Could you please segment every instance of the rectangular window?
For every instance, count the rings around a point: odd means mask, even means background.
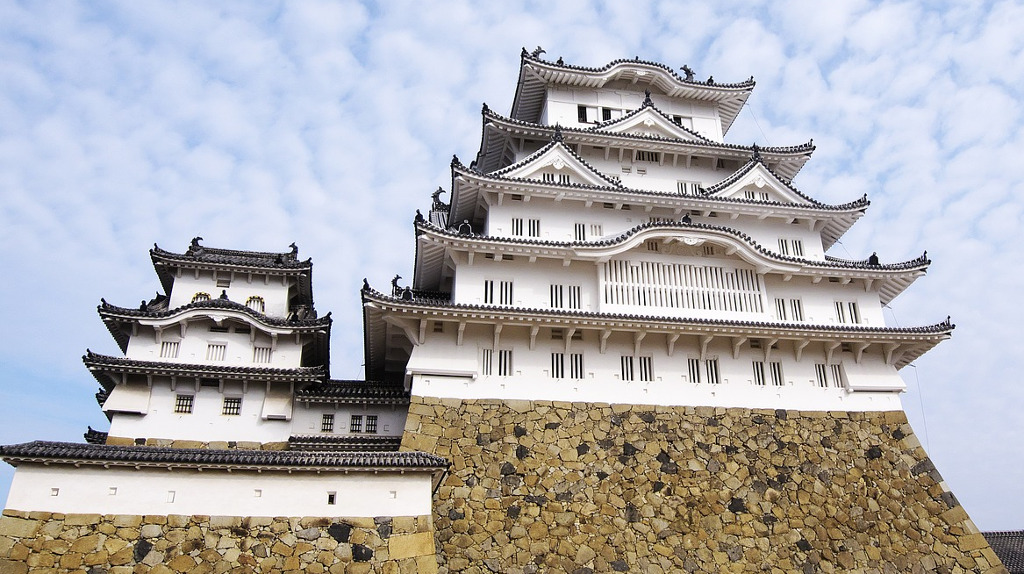
[[[209,343],[205,360],[214,361],[221,361],[225,359],[226,353],[226,343]]]
[[[638,150],[636,152],[635,161],[654,162],[658,162],[660,158],[660,153],[651,151],[644,151]]]
[[[843,381],[843,373],[841,364],[831,364],[830,368],[832,380],[832,386],[840,388],[844,386]]]
[[[802,240],[798,239],[789,239],[781,238],[778,240],[779,244],[779,253],[785,256],[802,257],[804,254]]]
[[[513,285],[511,281],[500,281],[500,295],[499,302],[503,305],[511,305],[513,302]]]
[[[699,359],[690,358],[687,360],[688,370],[688,374],[690,382],[695,383],[699,383],[702,381],[700,365]]]
[[[222,407],[222,415],[240,415],[242,401],[242,397],[224,397]]]
[[[513,218],[511,222],[512,226],[512,236],[523,236],[523,218]]]
[[[350,429],[349,429],[351,433],[361,433],[363,426],[363,415],[351,415],[350,420]]]
[[[781,362],[770,362],[769,365],[770,369],[770,373],[772,385],[777,386],[783,386],[784,382]]]
[[[564,378],[565,374],[564,370],[565,364],[565,353],[551,353],[551,378],[559,379]]]
[[[768,201],[769,197],[767,192],[763,191],[745,190],[745,198],[749,200],[753,200]]]
[[[586,228],[586,224],[580,223],[576,223],[574,226],[574,241],[587,241]]]
[[[602,115],[602,120],[605,121],[612,119],[612,110],[608,108],[603,108],[601,109]]]
[[[764,363],[759,361],[755,361],[752,363],[753,373],[753,381],[755,385],[759,386],[763,386],[766,384],[764,368]]]
[[[859,324],[860,320],[859,308],[857,302],[853,301],[835,301],[836,320],[840,323]]]
[[[621,380],[626,381],[631,381],[635,380],[635,374],[634,357],[624,355],[620,357],[620,372]]]
[[[498,375],[505,377],[512,376],[513,374],[512,350],[508,349],[498,350]]]
[[[540,237],[540,219],[529,219],[528,222],[528,235],[531,237]]]
[[[587,123],[587,107],[583,105],[578,105],[577,109],[578,113],[578,123]]]
[[[377,434],[378,415],[367,415],[366,418],[365,433]]]
[[[336,492],[327,492],[327,504],[330,505],[335,505],[337,500],[337,496]]]
[[[791,316],[793,321],[804,321],[804,316],[802,304],[801,299],[789,299]]]
[[[697,182],[687,181],[677,181],[677,189],[678,193],[686,195],[694,195],[698,194],[701,185]]]
[[[581,380],[584,378],[583,361],[583,353],[570,353],[569,377],[570,379]]]
[[[193,412],[194,400],[194,395],[178,394],[176,397],[174,413],[189,414]]]
[[[648,251],[653,252],[660,252],[660,242],[657,240],[649,240],[645,243]]]
[[[226,288],[230,287],[231,281],[230,279],[217,279],[216,282],[216,286],[219,288]]]
[[[489,349],[482,349],[481,374],[487,376],[492,375],[493,361],[493,350]]]
[[[706,256],[713,256],[716,254],[715,249],[715,247],[711,245],[705,245],[703,248],[703,254]]]
[[[591,224],[589,227],[590,236],[594,238],[601,237],[603,234],[603,228],[602,224]]]
[[[328,433],[334,433],[334,414],[328,413],[322,414],[321,425],[321,432]]]
[[[785,299],[780,298],[776,298],[775,303],[777,319],[781,321],[786,321],[788,318],[788,310]]]
[[[485,280],[484,283],[484,304],[494,304],[494,280]]]
[[[582,297],[581,296],[581,286],[574,286],[570,285],[568,288],[568,308],[573,309],[580,309]]]
[[[707,382],[711,384],[721,384],[718,359],[705,359],[705,370]]]
[[[254,347],[253,360],[254,363],[270,363],[272,354],[272,347],[267,347],[257,346]]]
[[[180,346],[180,342],[176,341],[165,341],[161,343],[160,358],[177,358],[178,356]]]
[[[564,305],[564,289],[562,285],[550,285],[550,306],[553,308],[562,308]]]
[[[653,357],[649,356],[638,357],[639,369],[639,380],[642,381],[649,382],[654,381],[653,366]]]
[[[819,364],[815,364],[815,371],[816,381],[819,387],[823,388],[828,386],[827,369],[825,364],[817,363]]]
[[[570,175],[568,174],[559,174],[558,180],[560,184],[567,185],[571,184]]]

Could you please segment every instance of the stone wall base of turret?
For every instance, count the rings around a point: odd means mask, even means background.
[[[884,572],[1003,573],[1007,572],[943,480],[912,431],[903,412],[836,412],[644,406],[573,402],[441,399],[413,396],[402,448],[436,453],[451,460],[451,470],[434,496],[434,516],[441,572],[500,572],[508,574],[622,572],[764,572],[781,573]]]
[[[19,574],[29,572],[83,572],[111,574],[187,572],[288,572],[364,574],[370,571],[398,574],[437,572],[431,516],[358,518],[295,517],[261,517],[67,514],[6,510],[0,519],[0,574]]]

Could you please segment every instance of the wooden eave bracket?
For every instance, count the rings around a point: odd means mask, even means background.
[[[530,329],[530,336],[529,349],[534,351],[535,347],[536,339],[540,329],[539,325],[533,324]]]
[[[886,364],[893,366],[894,364],[894,359],[898,358],[894,354],[896,350],[900,348],[900,344],[896,343],[886,343],[882,345],[882,347]]]
[[[824,349],[826,357],[826,364],[832,364],[832,360],[833,356],[835,350],[841,346],[841,342],[826,342],[824,345]]]
[[[798,363],[801,360],[803,349],[810,343],[810,339],[802,339],[793,342],[795,359]]]
[[[674,333],[666,336],[667,352],[668,356],[673,356],[676,343],[680,336],[680,333]]]
[[[749,339],[745,336],[738,336],[732,338],[732,354],[734,360],[738,359],[741,346]]]
[[[599,351],[601,354],[605,354],[607,346],[607,341],[610,336],[612,332],[610,329],[603,329],[600,335],[600,346]]]
[[[634,356],[640,356],[640,351],[641,343],[646,336],[647,335],[646,331],[641,330],[634,334]]]
[[[714,337],[713,335],[701,335],[699,339],[700,347],[700,358],[702,361],[706,359],[707,348],[710,343]]]

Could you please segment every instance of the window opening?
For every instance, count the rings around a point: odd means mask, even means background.
[[[221,361],[225,359],[226,353],[226,343],[209,343],[207,349],[206,360],[211,361]]]
[[[365,431],[366,433],[377,434],[378,415],[367,415],[366,418]]]
[[[224,397],[223,401],[222,410],[222,415],[240,415],[240,411],[242,402],[242,397]]]
[[[621,380],[626,381],[631,381],[635,380],[635,374],[634,357],[625,355],[620,357],[620,372]]]
[[[252,310],[261,313],[265,313],[265,302],[263,298],[259,296],[250,296],[246,302],[246,306]]]
[[[351,415],[350,420],[350,429],[349,429],[351,433],[361,433],[363,426],[363,415]]]
[[[174,413],[189,414],[193,412],[194,402],[194,395],[178,394],[176,396]]]
[[[180,342],[176,341],[164,341],[161,343],[160,358],[177,358],[179,353],[180,346]]]
[[[193,295],[191,302],[194,303],[208,301],[211,299],[210,294],[205,292],[199,292]]]
[[[334,433],[334,414],[326,413],[322,414],[321,425],[321,432],[328,433]]]
[[[253,361],[255,363],[271,363],[272,353],[272,347],[254,346]]]
[[[512,376],[513,374],[512,349],[503,349],[498,351],[498,375],[505,377]]]

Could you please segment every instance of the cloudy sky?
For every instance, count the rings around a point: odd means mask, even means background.
[[[883,262],[911,259],[926,249],[934,262],[928,274],[893,302],[889,323],[901,326],[932,324],[952,314],[956,334],[902,372],[910,388],[903,401],[914,427],[952,489],[982,530],[1024,529],[1024,428],[1019,415],[1024,399],[1024,354],[1016,331],[1024,322],[1024,244],[1016,238],[1024,206],[1024,93],[1024,5],[1020,2],[684,2],[458,2],[49,2],[0,0],[0,321],[4,328],[0,348],[0,444],[40,439],[80,441],[85,427],[108,428],[92,396],[98,386],[80,362],[86,348],[113,355],[119,351],[94,311],[100,298],[129,307],[159,289],[147,252],[153,243],[180,252],[196,234],[209,246],[284,251],[293,240],[315,264],[315,295],[319,312],[334,311],[332,376],[361,378],[362,344],[358,290],[362,277],[384,287],[394,273],[411,274],[413,210],[428,207],[430,191],[450,183],[448,164],[453,153],[469,163],[479,144],[481,103],[508,114],[522,48],[545,47],[547,57],[590,67],[636,55],[728,82],[755,76],[757,87],[726,141],[781,146],[814,140],[818,150],[794,182],[803,191],[825,202],[846,202],[867,193],[873,206],[831,254],[859,259],[876,250]],[[2,465],[0,500],[13,470]]]

